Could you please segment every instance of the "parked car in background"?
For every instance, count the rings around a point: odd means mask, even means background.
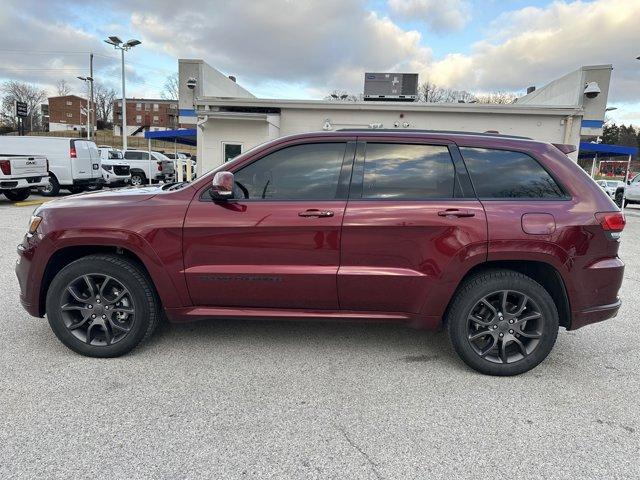
[[[173,181],[175,171],[173,161],[159,152],[151,151],[151,158],[149,152],[145,150],[127,149],[123,154],[123,160],[130,166],[131,180],[131,184],[135,186],[144,185],[150,183],[156,183],[160,181]]]
[[[620,207],[622,207],[623,199],[624,197],[624,206],[631,204],[640,203],[640,174],[636,174],[631,180],[628,180],[626,186],[623,182],[617,187],[615,197],[616,204]]]
[[[42,189],[44,196],[54,196],[58,194],[60,189],[66,189],[73,193],[78,193],[90,186],[96,186],[104,182],[102,175],[101,162],[98,150],[94,142],[83,139],[63,137],[29,136],[0,136],[0,152],[13,155],[41,156],[46,158],[49,163],[49,183]]]
[[[5,195],[6,198],[12,201],[21,201],[27,199],[30,195],[32,188],[43,188],[47,187],[49,182],[48,163],[46,158],[42,156],[20,156],[0,155],[0,193]]]
[[[624,182],[615,180],[597,180],[596,183],[613,199],[615,199],[616,192],[619,186],[624,186]]]
[[[87,194],[51,202],[36,209],[18,252],[17,272],[23,305],[32,316],[46,316],[56,336],[72,350],[88,356],[109,357],[125,354],[151,334],[163,316],[176,323],[214,317],[236,318],[371,319],[434,329],[445,326],[456,353],[472,368],[490,375],[513,375],[528,371],[545,359],[554,346],[559,326],[572,330],[616,316],[621,304],[618,294],[625,266],[618,256],[619,240],[626,221],[617,207],[581,168],[552,144],[495,134],[384,130],[347,130],[302,134],[277,139],[245,153],[194,182]]]
[[[177,168],[178,160],[182,161],[183,179],[186,180],[187,176],[187,165],[190,165],[191,171],[191,178],[192,180],[196,178],[196,162],[190,158],[187,154],[181,152],[175,153],[169,153],[165,152],[164,155],[168,158],[174,160],[174,168],[177,173]]]

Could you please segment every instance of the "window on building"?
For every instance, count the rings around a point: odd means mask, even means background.
[[[149,103],[145,103],[144,105],[145,111],[150,111],[150,105]]]
[[[117,104],[118,107],[122,107],[122,101],[118,101]]]
[[[69,118],[72,118],[73,117],[73,113],[67,112],[66,116]]]
[[[452,160],[447,147],[438,145],[386,144],[380,143],[367,143],[365,157],[363,178],[362,199],[413,199],[450,198],[454,197],[455,172]]]
[[[173,103],[171,104],[170,105],[170,109],[174,109],[173,110],[177,109],[177,104]]]
[[[154,123],[158,123],[159,121],[159,116],[155,115],[153,117],[153,121]]]
[[[72,106],[73,104],[74,103],[70,100],[67,100],[66,103],[67,106]]]
[[[345,143],[320,143],[291,146],[267,155],[237,172],[235,178],[241,195],[248,199],[269,200],[285,200],[298,199],[305,200],[324,199],[328,200],[336,198],[340,173],[346,145]]]
[[[158,112],[159,110],[159,104],[155,103],[153,105],[153,110],[154,112]]]
[[[228,143],[223,143],[223,154],[225,163],[231,160],[241,154],[242,145],[238,144]]]
[[[140,103],[136,103],[136,109],[137,111],[141,111],[142,109],[142,104]]]
[[[563,191],[546,170],[532,157],[524,153],[514,151],[463,147],[460,149],[478,197],[486,199],[499,198],[561,198],[565,196]]]
[[[142,122],[142,116],[140,115],[136,115],[136,123],[139,124]]]

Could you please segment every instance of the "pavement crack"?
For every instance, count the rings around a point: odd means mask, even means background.
[[[358,452],[364,457],[369,464],[375,476],[379,479],[385,478],[378,472],[376,463],[371,459],[369,455],[352,440],[344,429],[336,425],[336,427],[342,434],[348,443]]]

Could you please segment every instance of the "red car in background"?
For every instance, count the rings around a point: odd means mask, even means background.
[[[624,266],[617,253],[624,219],[614,202],[572,161],[552,144],[503,135],[417,131],[350,130],[289,136],[258,147],[193,182],[77,195],[47,203],[35,210],[28,232],[18,248],[17,272],[23,305],[32,316],[46,316],[56,336],[72,350],[88,356],[109,357],[125,354],[150,335],[163,316],[176,323],[215,317],[370,320],[396,322],[431,330],[445,325],[457,354],[471,367],[486,374],[509,375],[522,373],[538,365],[552,350],[560,326],[571,330],[616,316],[621,303],[618,297]]]

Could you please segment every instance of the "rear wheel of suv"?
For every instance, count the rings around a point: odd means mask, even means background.
[[[31,192],[29,188],[25,188],[23,189],[5,190],[3,192],[7,199],[14,202],[26,200],[30,195]]]
[[[80,354],[95,357],[115,357],[127,353],[152,334],[158,323],[161,314],[158,297],[146,273],[132,261],[115,255],[91,255],[74,261],[61,270],[53,280],[47,293],[46,304],[47,317],[53,331],[63,344]]]
[[[446,319],[450,340],[455,350],[466,364],[484,374],[504,376],[521,374],[535,367],[548,356],[556,341],[559,323],[557,309],[549,293],[539,284],[529,277],[511,270],[492,270],[474,276],[465,281],[456,294]]]

